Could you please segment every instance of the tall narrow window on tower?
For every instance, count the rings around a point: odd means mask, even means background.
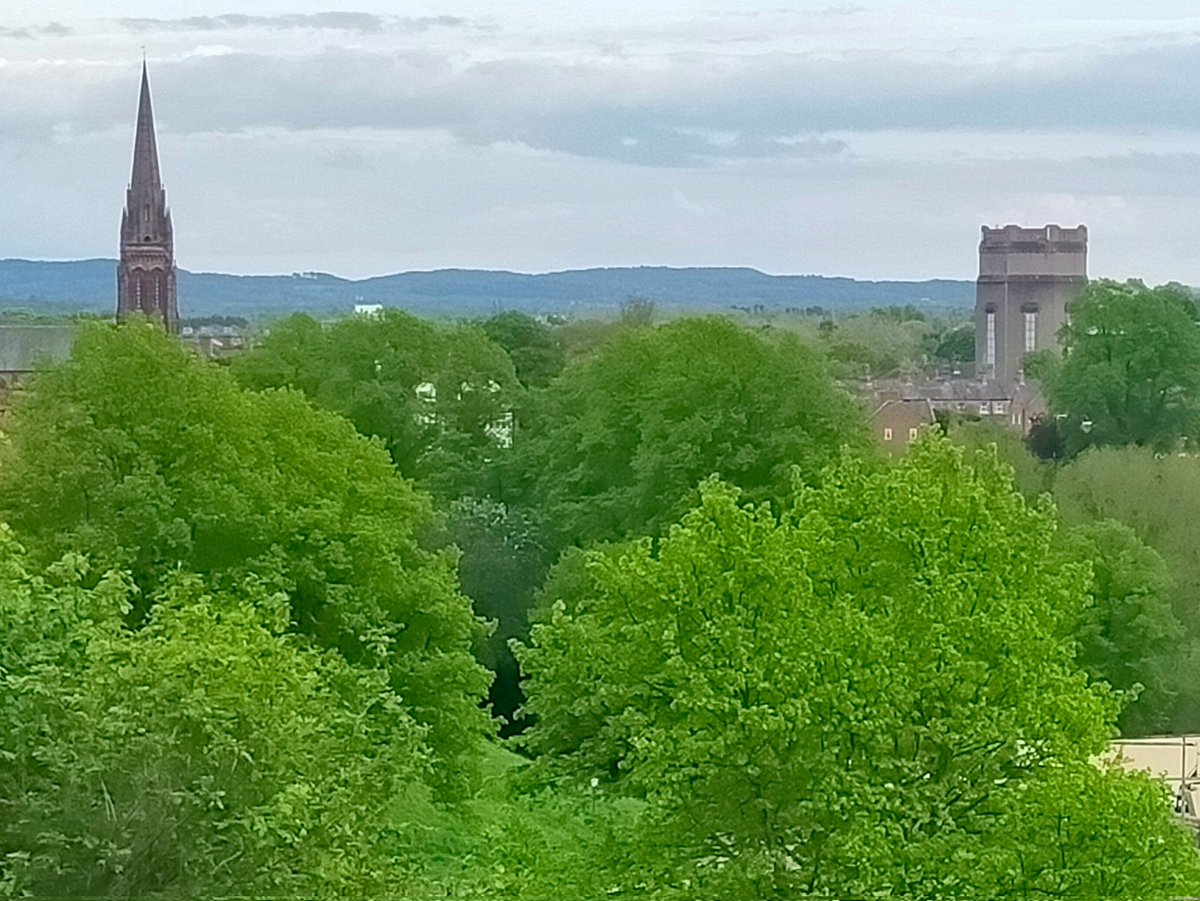
[[[176,331],[178,317],[172,219],[161,180],[147,69],[144,62],[137,120],[132,173],[122,217],[118,277],[117,319],[122,320],[133,314],[140,313],[161,320],[168,331]]]
[[[989,310],[986,314],[986,339],[984,359],[985,366],[989,369],[995,368],[996,341],[995,322],[996,316],[995,311]]]
[[[1024,313],[1024,352],[1028,353],[1034,351],[1036,347],[1037,325],[1037,313],[1036,309],[1031,310],[1027,309]]]

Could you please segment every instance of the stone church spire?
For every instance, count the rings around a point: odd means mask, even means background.
[[[175,331],[178,319],[172,221],[161,179],[147,68],[144,61],[136,131],[132,172],[121,223],[121,255],[118,273],[117,319],[137,313],[162,319],[168,331]]]

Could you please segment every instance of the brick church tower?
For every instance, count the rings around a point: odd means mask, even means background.
[[[160,174],[147,70],[144,62],[137,122],[132,174],[121,224],[117,312],[118,321],[136,313],[162,319],[168,332],[176,331],[178,316],[172,222]]]

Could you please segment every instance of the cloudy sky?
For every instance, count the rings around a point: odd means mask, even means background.
[[[116,255],[120,207],[129,170],[142,46],[149,60],[164,175],[175,215],[178,263],[188,269],[252,273],[322,270],[348,276],[456,266],[538,271],[605,265],[723,265],[868,278],[974,277],[980,224],[1089,225],[1092,275],[1200,282],[1200,1],[851,0],[845,5],[785,0],[411,0],[407,4],[361,0],[348,10],[315,0],[223,3],[206,0],[4,0],[0,5],[0,256],[62,259]]]

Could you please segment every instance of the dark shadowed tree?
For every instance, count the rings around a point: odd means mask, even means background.
[[[482,324],[483,330],[491,340],[505,350],[512,361],[517,377],[525,387],[543,388],[561,372],[565,364],[565,352],[561,342],[549,326],[526,314],[510,311],[493,316]]]
[[[502,733],[513,731],[512,717],[524,698],[519,688],[520,674],[508,643],[515,638],[524,639],[528,633],[528,617],[536,592],[546,573],[546,549],[542,546],[538,530],[527,514],[489,499],[463,498],[450,505],[438,542],[459,548],[459,579],[463,591],[472,601],[476,614],[492,624],[491,632],[479,640],[478,658],[496,677],[489,693],[494,715],[503,718]]]
[[[936,337],[936,343],[932,355],[938,360],[949,363],[962,363],[973,362],[975,357],[975,329],[973,325],[960,325],[948,329]]]

